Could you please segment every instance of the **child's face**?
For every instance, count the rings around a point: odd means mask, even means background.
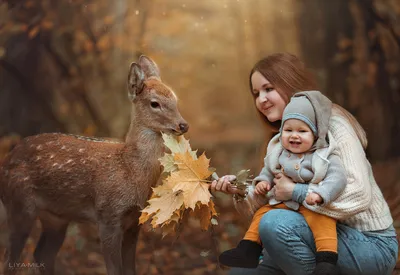
[[[312,146],[314,142],[315,137],[312,131],[307,124],[300,120],[296,119],[290,119],[286,120],[283,126],[281,137],[282,146],[287,150],[291,152],[296,154],[303,153],[307,152]]]

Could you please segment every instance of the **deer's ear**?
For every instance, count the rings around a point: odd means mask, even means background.
[[[143,71],[140,66],[136,63],[131,63],[128,78],[128,95],[129,99],[133,101],[138,94],[143,91],[144,85],[144,80],[145,76]]]
[[[145,74],[146,78],[153,77],[160,79],[160,74],[159,69],[155,62],[148,57],[144,55],[141,55],[139,58],[139,63],[141,67]]]

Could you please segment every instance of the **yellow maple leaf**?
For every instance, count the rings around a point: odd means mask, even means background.
[[[172,173],[166,180],[170,184],[174,186],[173,189],[174,192],[183,191],[183,195],[185,206],[194,210],[197,202],[207,205],[211,197],[209,190],[209,184],[205,180],[213,173],[208,169],[209,165],[209,159],[206,158],[204,152],[199,158],[195,160],[191,157],[189,151],[184,154],[175,154],[174,158],[179,168],[179,170]]]
[[[167,194],[174,191],[173,190],[174,185],[168,182],[164,181],[162,182],[164,183],[153,188],[153,192],[152,196],[157,196],[159,197],[165,195],[163,194]]]
[[[168,173],[170,173],[177,170],[178,168],[176,164],[175,163],[173,155],[171,154],[166,153],[163,157],[159,158],[159,160],[161,164],[163,167],[163,172]]]
[[[162,136],[165,146],[170,149],[172,154],[179,153],[183,154],[187,152],[189,152],[193,159],[197,159],[197,151],[192,151],[188,140],[185,139],[184,136],[180,136],[176,137],[171,135],[168,135],[163,133]]]
[[[140,218],[144,222],[148,220],[144,218],[152,216],[152,222],[153,228],[171,219],[176,210],[180,209],[182,205],[183,201],[183,191],[178,191],[174,192],[172,191],[170,192],[166,192],[160,197],[154,197],[148,200],[149,205],[142,210],[142,214]]]
[[[162,184],[153,188],[153,193],[151,197],[148,201],[148,206],[142,210],[142,214],[139,220],[141,224],[151,219],[152,228],[161,227],[163,233],[163,237],[168,234],[176,231],[180,224],[182,224],[185,213],[191,213],[194,217],[200,221],[201,229],[206,230],[212,223],[213,217],[217,216],[209,190],[210,176],[216,169],[209,167],[210,160],[206,158],[204,153],[199,157],[197,157],[196,151],[191,150],[189,142],[182,136],[177,138],[163,134],[164,143],[171,153],[165,153],[163,157],[159,159],[163,167]]]

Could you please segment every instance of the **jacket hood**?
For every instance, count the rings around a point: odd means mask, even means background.
[[[299,97],[304,96],[308,98],[312,105],[314,109],[317,127],[318,131],[318,135],[317,139],[314,144],[313,149],[318,149],[326,147],[329,145],[327,139],[328,130],[332,109],[332,102],[325,96],[321,92],[317,91],[302,91],[304,92],[299,92],[293,95],[293,97]]]

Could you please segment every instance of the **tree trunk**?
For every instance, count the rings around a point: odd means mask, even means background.
[[[394,37],[385,24],[377,20],[373,1],[364,0],[356,1],[339,0],[331,1],[306,0],[301,7],[303,16],[300,16],[301,42],[303,54],[306,58],[306,63],[315,70],[323,93],[355,115],[366,131],[369,142],[367,153],[371,160],[375,161],[400,156],[400,113],[397,108],[400,101],[400,72],[399,63],[394,60],[400,60],[399,45],[395,42],[399,37]]]

